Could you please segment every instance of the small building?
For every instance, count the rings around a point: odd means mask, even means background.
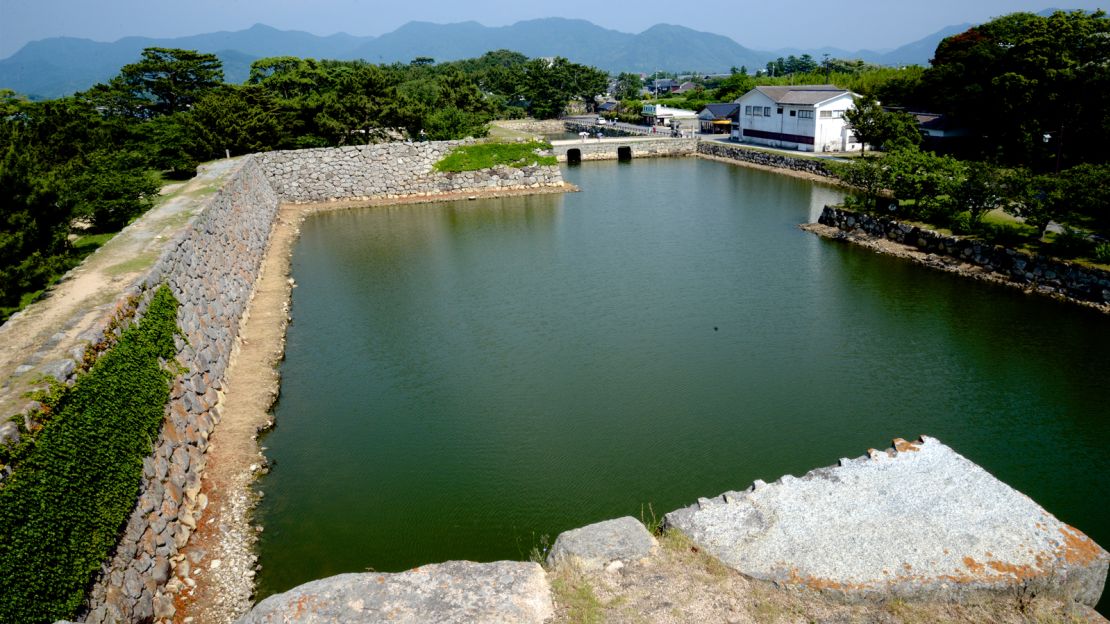
[[[650,103],[643,104],[642,115],[645,123],[649,125],[660,125],[672,127],[677,123],[681,124],[684,129],[692,129],[698,121],[698,114],[690,110],[674,108]]]
[[[737,121],[732,124],[731,139],[794,150],[828,152],[857,150],[862,147],[848,126],[844,113],[853,107],[856,94],[832,85],[799,85],[795,86],[759,86],[746,93],[734,102],[739,105]]]
[[[674,93],[679,94],[683,94],[697,89],[699,85],[693,82],[688,81],[680,84],[674,91]]]
[[[708,104],[698,115],[701,133],[730,134],[731,124],[735,121],[740,104],[734,103],[716,103]]]
[[[679,83],[671,79],[654,79],[652,86],[652,90],[655,95],[658,96],[662,94],[669,94],[675,91],[679,88]]]
[[[618,102],[612,101],[606,101],[599,104],[597,108],[599,113],[612,112],[618,108]]]

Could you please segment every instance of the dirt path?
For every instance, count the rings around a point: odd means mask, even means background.
[[[207,199],[219,187],[238,161],[230,159],[204,165],[196,177],[183,184],[167,185],[159,204],[123,230],[64,276],[61,282],[48,290],[45,297],[12,317],[0,327],[0,417],[6,417],[23,409],[27,402],[25,394],[43,373],[42,367],[70,357],[69,353],[82,344],[78,336],[92,328],[98,319],[111,312],[112,305],[124,290],[149,269],[161,254],[164,244],[186,225],[191,217],[205,205]]]

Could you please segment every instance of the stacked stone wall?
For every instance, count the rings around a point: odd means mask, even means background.
[[[536,135],[553,134],[561,133],[565,131],[563,121],[556,119],[541,120],[531,119],[520,119],[518,120],[504,120],[495,122],[495,125],[507,129]]]
[[[819,160],[808,158],[797,158],[786,155],[724,143],[717,141],[703,141],[698,144],[697,153],[709,156],[751,163],[758,165],[783,169],[788,169],[826,177],[834,177],[833,173],[825,163]]]
[[[167,283],[180,304],[177,321],[184,338],[177,338],[177,361],[186,370],[174,379],[163,428],[152,455],[144,460],[139,500],[113,555],[88,596],[86,622],[135,622],[173,616],[173,592],[184,588],[174,580],[176,569],[185,559],[180,553],[200,520],[208,503],[200,492],[209,436],[220,419],[217,403],[238,331],[238,322],[249,300],[279,202],[253,156],[247,158],[182,233],[169,243],[149,273],[127,291],[128,296],[138,295],[146,300],[162,282]]]
[[[207,501],[201,489],[209,437],[220,420],[219,404],[228,365],[238,337],[239,324],[251,296],[280,202],[313,202],[564,186],[558,166],[507,168],[458,173],[438,173],[431,166],[460,142],[404,143],[266,153],[247,156],[177,236],[170,240],[149,272],[123,291],[109,314],[81,338],[94,345],[109,331],[119,332],[118,325],[140,321],[153,292],[165,282],[180,303],[177,320],[182,336],[176,340],[176,360],[185,370],[174,379],[161,432],[151,456],[145,459],[138,500],[110,560],[105,563],[86,600],[81,620],[89,623],[142,622],[173,617],[175,593],[188,590],[181,568],[190,565],[182,552],[205,512]],[[57,379],[71,383],[81,369],[83,346],[58,367]]]
[[[563,122],[563,129],[568,132],[587,132],[592,136],[596,136],[599,132],[606,136],[614,137],[627,136],[649,136],[653,134],[650,128],[646,127],[642,129],[633,129],[627,126],[618,126],[566,121],[568,122]]]
[[[1110,304],[1110,272],[1034,255],[980,241],[945,235],[931,230],[889,219],[827,206],[818,220],[820,224],[830,226],[846,232],[862,232],[873,237],[882,238],[913,247],[923,252],[946,257],[977,266],[1014,284],[1041,293],[1105,306]]]
[[[445,141],[414,143],[389,143],[331,148],[270,152],[256,155],[262,168],[273,187],[283,201],[298,203],[313,203],[326,201],[395,198],[505,189],[521,189],[564,186],[562,176],[558,166],[537,166],[518,168],[502,166],[486,170],[453,173],[435,171],[432,166],[462,142]]]

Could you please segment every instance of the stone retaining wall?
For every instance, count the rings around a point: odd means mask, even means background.
[[[806,158],[797,158],[766,151],[714,141],[701,141],[697,147],[697,153],[705,155],[751,163],[770,167],[794,170],[827,177],[835,177],[828,166],[823,161]]]
[[[165,280],[180,303],[178,325],[185,339],[177,338],[177,361],[188,370],[174,380],[166,418],[153,455],[145,460],[139,500],[115,552],[88,596],[86,622],[135,622],[173,615],[174,571],[184,557],[178,553],[188,541],[208,503],[200,492],[209,436],[220,418],[217,406],[225,372],[235,344],[239,319],[249,300],[279,202],[254,157],[247,157],[189,227],[169,244],[150,272],[130,291],[146,298]]]
[[[1062,261],[1033,255],[979,241],[944,235],[934,231],[888,219],[827,206],[817,221],[821,224],[834,227],[846,232],[861,231],[873,236],[915,247],[924,252],[948,257],[980,267],[1013,283],[1040,293],[1103,305],[1110,305],[1110,273]]]
[[[519,168],[499,167],[488,170],[452,173],[434,171],[432,166],[462,142],[446,141],[418,143],[389,143],[332,148],[269,152],[256,155],[269,181],[282,200],[297,203],[312,203],[328,201],[407,197],[495,189],[519,189],[563,186],[563,180],[558,166],[539,166]]]
[[[565,186],[558,166],[496,169],[461,173],[434,173],[431,166],[460,142],[402,143],[250,154],[237,163],[223,184],[167,245],[149,272],[124,290],[95,327],[81,336],[84,343],[95,345],[121,324],[139,321],[154,291],[165,281],[180,303],[177,321],[183,336],[176,339],[177,359],[185,371],[174,379],[162,429],[151,456],[145,459],[139,498],[110,561],[104,564],[87,598],[82,621],[91,623],[142,622],[174,616],[174,593],[188,589],[179,577],[179,567],[189,565],[182,553],[208,504],[201,487],[209,436],[220,421],[219,402],[229,361],[236,344],[240,320],[250,299],[280,203],[391,198],[495,190],[523,190]],[[79,372],[86,352],[83,345],[56,367],[58,381],[71,382]]]
[[[517,120],[501,120],[494,122],[494,125],[507,129],[536,135],[553,134],[557,134],[565,131],[562,120],[554,119],[541,120],[533,119],[519,119]]]
[[[645,128],[641,131],[622,126],[605,125],[566,121],[568,122],[562,122],[564,131],[577,133],[584,131],[595,137],[599,131],[605,136],[617,137],[622,136],[649,136],[653,134],[650,128]]]

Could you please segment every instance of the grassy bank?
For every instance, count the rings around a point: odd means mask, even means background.
[[[443,172],[460,172],[487,169],[497,166],[522,167],[540,165],[557,165],[556,157],[539,155],[539,151],[552,149],[550,144],[533,141],[524,143],[488,143],[460,146],[434,165],[435,170]]]

